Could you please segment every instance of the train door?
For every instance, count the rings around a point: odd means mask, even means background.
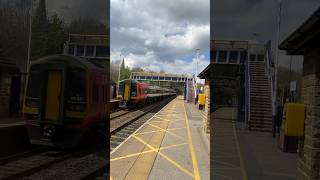
[[[62,71],[50,71],[48,72],[47,87],[46,94],[47,94],[46,98],[45,115],[45,119],[51,121],[58,121],[60,113],[60,107],[62,83]]]
[[[130,94],[130,87],[128,83],[125,83],[124,88],[124,96],[123,97],[124,101],[128,101],[130,97],[129,98]]]

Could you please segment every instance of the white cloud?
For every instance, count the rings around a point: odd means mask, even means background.
[[[173,1],[151,0],[132,0],[128,1],[120,0],[111,0],[110,4],[111,6],[110,18],[111,28],[111,61],[118,60],[121,53],[125,55],[125,63],[131,67],[140,66],[155,71],[163,70],[167,71],[184,73],[192,71],[189,69],[194,67],[193,61],[183,60],[183,57],[193,57],[195,53],[195,49],[199,48],[203,52],[209,50],[210,25],[209,22],[209,0],[177,0]],[[209,57],[205,58],[203,56],[200,62],[209,63]]]

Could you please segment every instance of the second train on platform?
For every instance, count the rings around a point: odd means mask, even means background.
[[[170,97],[176,96],[176,92],[172,89],[164,88],[136,81],[137,80],[125,79],[127,80],[123,80],[119,83],[118,98],[120,101],[119,106],[122,108],[132,108],[145,105],[146,104],[154,102]]]

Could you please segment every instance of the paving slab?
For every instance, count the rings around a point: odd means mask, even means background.
[[[110,175],[112,180],[121,179],[169,179],[181,179],[185,180],[190,179],[209,179],[210,175],[209,168],[210,167],[209,160],[210,153],[209,146],[209,140],[207,135],[203,134],[202,123],[202,111],[198,110],[195,105],[191,104],[185,103],[181,96],[179,96],[167,105],[150,119],[138,130],[122,144],[111,153]]]

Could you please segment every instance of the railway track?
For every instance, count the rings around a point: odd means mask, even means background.
[[[38,154],[26,157],[21,158],[17,160],[4,164],[0,167],[0,179],[16,179],[20,178],[29,174],[31,174],[41,169],[49,166],[53,163],[64,160],[64,159],[68,157],[68,154],[66,154],[61,151],[47,151]]]
[[[153,114],[157,112],[164,106],[173,99],[171,97],[160,102],[155,103],[151,105],[136,111],[129,113],[123,115],[113,119],[110,123],[110,135],[111,133],[110,142],[110,151],[112,151],[118,146],[143,124],[150,118],[151,118]]]
[[[74,152],[70,152],[46,149],[46,150],[41,149],[16,155],[0,161],[0,180],[5,179],[26,179],[24,180],[33,179],[70,179],[71,176],[74,179],[104,179],[109,177],[105,172],[109,162],[105,158],[106,149],[101,148],[81,150]],[[164,106],[173,99],[169,98],[160,102],[152,104],[139,110],[131,111],[121,110],[111,114],[110,117],[110,131],[111,135],[110,142],[110,147],[112,151],[115,148],[133,133],[137,129]]]

